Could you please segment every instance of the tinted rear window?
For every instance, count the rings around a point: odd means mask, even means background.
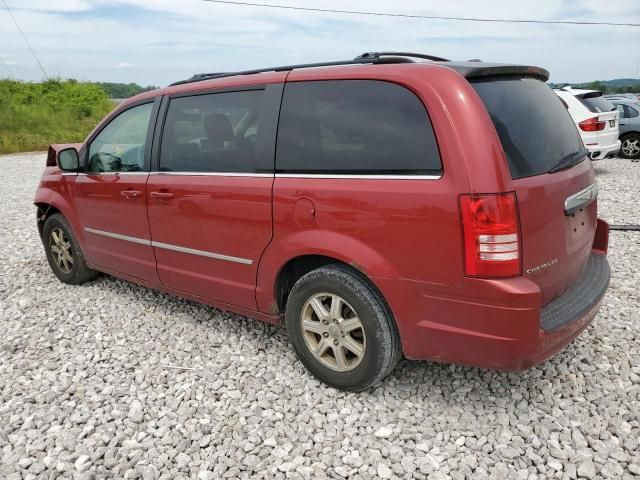
[[[577,97],[590,111],[595,113],[606,112],[610,111],[615,110],[615,106],[603,97],[603,96],[599,96],[591,97],[584,98],[586,97],[579,96]]]
[[[541,81],[530,78],[495,78],[472,82],[472,84],[484,103],[489,113],[500,139],[508,161],[512,178],[517,179],[542,174],[547,172],[569,154],[583,149],[580,137],[568,112],[551,88]]]
[[[342,81],[315,81],[286,83],[282,104],[277,143],[276,168],[278,172],[353,174],[432,174],[441,172],[441,162],[433,130],[424,105],[412,92],[396,84],[369,80],[346,80]]]
[[[255,160],[255,145],[260,131],[259,116],[264,90],[251,90],[247,91],[206,94],[180,97],[171,99],[165,121],[161,146],[160,171],[187,172],[228,172],[253,173],[258,169]]]

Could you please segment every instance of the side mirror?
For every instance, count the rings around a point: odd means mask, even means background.
[[[74,172],[78,171],[79,167],[79,158],[77,150],[74,148],[68,148],[58,152],[57,161],[59,168],[63,171],[70,172]]]

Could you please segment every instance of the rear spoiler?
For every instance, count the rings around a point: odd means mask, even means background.
[[[495,76],[510,75],[531,77],[536,78],[545,82],[549,79],[549,72],[544,68],[532,66],[504,64],[472,61],[462,62],[450,61],[452,62],[434,62],[453,69],[468,79]]]
[[[603,96],[603,92],[599,91],[592,91],[594,92],[590,92],[581,94],[576,94],[576,96],[584,99],[600,97],[601,96]]]

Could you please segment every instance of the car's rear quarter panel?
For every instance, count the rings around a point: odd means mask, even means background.
[[[461,75],[447,68],[429,65],[420,68],[395,64],[393,68],[375,65],[375,77],[367,67],[291,72],[287,81],[355,79],[385,80],[402,85],[414,92],[425,105],[435,132],[443,165],[442,177],[434,180],[418,179],[366,179],[290,178],[276,177],[273,192],[274,237],[262,258],[258,276],[257,301],[261,311],[272,311],[277,274],[289,259],[308,254],[327,255],[353,265],[373,280],[391,306],[406,348],[417,322],[425,318],[426,291],[440,292],[445,296],[463,294],[464,286],[462,234],[459,220],[458,195],[470,192],[468,176],[473,174],[476,191],[500,191],[512,188],[506,162],[498,161],[502,152],[488,116],[482,105],[469,84]],[[294,218],[294,204],[300,198],[308,198],[315,207],[315,220],[309,225],[300,225]],[[479,166],[473,161],[479,156],[493,160]],[[449,315],[437,315],[438,320],[447,323]],[[447,314],[436,307],[433,313]],[[454,314],[451,321],[458,321],[460,317]]]

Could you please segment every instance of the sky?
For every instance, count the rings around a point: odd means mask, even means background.
[[[350,59],[363,52],[387,50],[420,52],[458,60],[478,58],[483,60],[534,65],[549,69],[552,82],[578,82],[619,78],[640,78],[640,27],[546,25],[485,23],[305,12],[251,6],[225,5],[199,0],[5,0],[40,60],[48,76],[96,81],[125,82],[162,86],[200,72],[231,71],[297,63]],[[311,7],[425,15],[640,23],[640,0],[465,0],[443,1],[419,0],[265,0],[261,2]],[[0,0],[0,76],[39,81],[44,76],[4,6]]]

